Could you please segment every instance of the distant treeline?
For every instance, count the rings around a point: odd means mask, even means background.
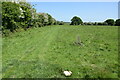
[[[120,19],[117,19],[115,22],[114,19],[107,19],[106,21],[102,22],[83,22],[82,19],[76,16],[74,16],[71,20],[70,26],[71,25],[105,25],[116,26],[120,26]]]
[[[116,26],[120,26],[120,19],[118,19],[115,21],[112,19],[107,19],[106,21],[102,22],[84,22],[83,25],[105,25]]]
[[[7,32],[9,35],[9,32],[15,32],[19,30],[26,30],[30,28],[37,27],[41,27],[49,25],[58,25],[69,24],[69,23],[61,21],[58,21],[53,18],[50,14],[46,13],[37,13],[35,8],[32,7],[35,5],[30,5],[29,3],[25,2],[2,2],[2,26],[0,26],[2,31],[3,36],[4,35],[7,35]],[[70,26],[71,25],[103,25],[120,26],[120,19],[118,19],[115,21],[112,19],[107,19],[106,21],[102,22],[83,22],[82,19],[76,16],[74,16],[71,20]]]

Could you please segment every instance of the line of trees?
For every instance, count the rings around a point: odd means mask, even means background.
[[[17,2],[14,1],[10,2],[2,2],[2,26],[0,26],[2,31],[3,32],[1,33],[6,35],[7,32],[9,35],[9,32],[14,32],[20,29],[28,30],[26,29],[36,27],[41,27],[49,25],[62,25],[66,22],[60,21],[56,21],[50,14],[46,13],[37,13],[35,8],[32,7],[35,5],[30,5],[29,3],[25,2]],[[76,16],[74,16],[71,20],[70,26],[71,25],[109,25],[114,26],[112,25],[119,26],[120,26],[120,19],[118,19],[115,21],[112,19],[107,19],[106,21],[102,22],[83,22],[82,19]]]
[[[118,19],[115,21],[112,19],[107,19],[106,21],[102,22],[83,22],[82,19],[76,16],[74,16],[71,20],[70,26],[71,25],[105,25],[116,26],[120,26],[120,19]]]
[[[61,25],[65,24],[61,21],[56,21],[50,14],[46,13],[37,13],[35,8],[33,8],[33,5],[28,4],[30,3],[24,2],[17,2],[13,1],[15,2],[2,2],[2,24],[1,29],[3,34],[9,33],[10,32],[14,32],[21,28],[25,30],[29,29],[27,28],[37,27],[41,27],[49,25],[54,25],[59,24],[57,25]]]

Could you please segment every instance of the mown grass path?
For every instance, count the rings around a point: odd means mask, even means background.
[[[88,78],[86,77],[95,78],[99,78],[97,77],[106,78],[117,78],[118,70],[118,41],[118,27],[112,26],[72,26],[65,25],[61,26],[50,26],[38,28],[31,29],[26,31],[17,32],[8,37],[4,37],[3,40],[3,44],[2,49],[3,47],[2,58],[2,64],[3,62],[2,69],[3,74],[2,76],[6,78],[25,78],[23,77],[30,78],[57,78],[55,77],[63,78],[65,77],[62,73],[63,70],[71,70],[73,73],[71,77],[74,78]],[[77,41],[77,36],[80,36],[82,42],[83,42],[84,46],[74,45],[75,44],[73,43]]]

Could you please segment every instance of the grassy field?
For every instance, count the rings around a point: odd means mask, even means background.
[[[72,72],[72,76],[68,77],[69,78],[118,78],[118,27],[114,26],[79,26],[59,25],[61,26],[58,25],[54,26],[50,26],[38,28],[30,29],[26,31],[17,32],[8,37],[3,37],[3,41],[2,50],[3,50],[2,55],[2,77],[5,78],[65,78],[62,71],[67,70],[73,71]],[[78,36],[79,36],[81,40],[83,45],[82,46],[77,44],[74,44],[78,41]]]

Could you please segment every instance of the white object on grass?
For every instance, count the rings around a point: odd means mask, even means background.
[[[72,74],[72,72],[70,71],[65,71],[63,72],[65,76],[71,76]]]

